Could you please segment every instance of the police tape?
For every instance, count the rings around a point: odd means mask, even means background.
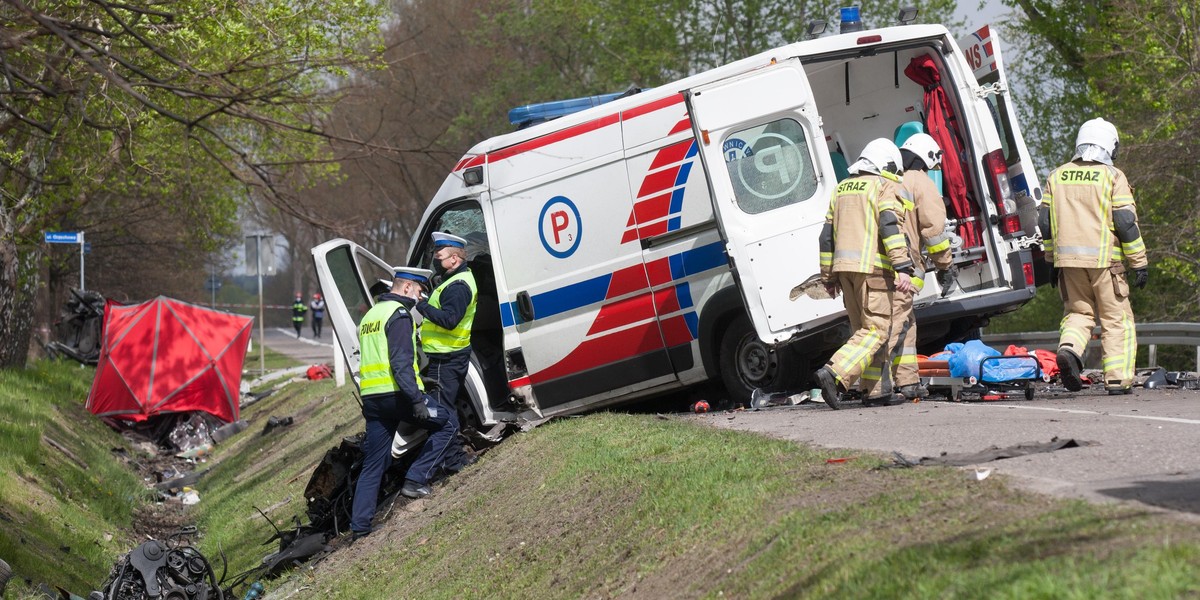
[[[210,305],[217,308],[259,308],[259,304],[231,304],[217,303],[219,304]],[[263,309],[286,309],[290,310],[293,306],[289,305],[263,305]]]

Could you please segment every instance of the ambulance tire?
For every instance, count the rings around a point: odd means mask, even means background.
[[[747,316],[742,314],[735,317],[728,325],[721,339],[718,362],[720,376],[732,403],[748,406],[753,389],[760,388],[771,392],[791,390],[808,375],[805,359],[791,348],[775,350],[759,340]]]

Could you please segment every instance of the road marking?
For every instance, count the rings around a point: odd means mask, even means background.
[[[997,408],[1014,408],[1032,410],[1038,410],[1063,413],[1082,414],[1161,421],[1186,424],[1200,425],[1200,420],[1190,419],[1136,415],[1108,413],[1076,409],[1064,409],[1044,407],[1014,405],[992,404],[950,404],[960,406],[973,406]]]
[[[318,342],[307,338],[299,337],[294,339],[297,341],[316,346],[328,348],[333,348],[332,343],[326,343]],[[275,327],[274,330],[278,332],[286,335],[290,338],[295,335],[294,330],[290,330],[280,327]]]

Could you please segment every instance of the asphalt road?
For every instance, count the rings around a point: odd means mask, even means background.
[[[302,337],[297,338],[294,329],[274,328],[269,327],[264,330],[265,345],[272,350],[289,356],[307,364],[333,364],[334,354],[331,329],[327,324],[323,329],[321,338],[315,340],[307,321],[302,331]],[[248,367],[257,367],[257,354],[252,352],[247,356],[246,363]],[[257,328],[252,335],[254,344],[258,343],[258,333]]]
[[[1200,520],[1200,391],[1135,389],[1135,395],[1110,397],[1101,390],[1070,393],[1040,386],[1031,402],[1020,395],[999,401],[958,403],[936,400],[883,408],[849,408],[834,412],[822,403],[772,407],[758,410],[709,413],[691,417],[719,427],[755,432],[823,447],[845,449],[849,457],[858,449],[888,453],[898,452],[908,459],[980,452],[995,447],[1072,438],[1092,445],[990,461],[973,468],[981,473],[987,469],[1014,476],[1021,485],[1039,492],[1098,501],[1136,501]]]

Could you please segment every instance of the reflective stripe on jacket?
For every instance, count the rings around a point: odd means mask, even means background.
[[[363,396],[397,391],[401,388],[397,383],[393,374],[387,337],[387,326],[394,316],[411,320],[411,316],[400,302],[392,301],[382,301],[375,305],[363,318],[359,326],[360,360],[360,391]],[[419,371],[417,350],[418,342],[415,328],[411,328],[412,366],[418,389],[424,390]]]
[[[472,326],[477,304],[477,286],[472,273],[467,269],[452,276],[435,289],[426,302],[434,308],[441,308],[440,298],[443,291],[460,280],[470,288],[470,301],[463,316],[453,329],[442,327],[428,318],[424,319],[421,326],[422,347],[428,353],[449,353],[469,347]]]
[[[821,273],[826,277],[839,272],[873,273],[879,274],[899,268],[906,268],[913,264],[908,255],[907,243],[898,225],[903,211],[897,179],[871,174],[859,174],[844,180],[836,187],[832,195],[820,241]]]
[[[1041,217],[1039,223],[1043,237],[1047,261],[1052,261],[1055,267],[1105,268],[1128,257],[1132,268],[1142,268],[1148,264],[1144,243],[1136,227],[1136,211],[1132,191],[1123,172],[1115,167],[1099,163],[1077,160],[1061,166],[1051,173],[1046,184]],[[1114,219],[1134,222],[1132,239],[1119,240]]]

